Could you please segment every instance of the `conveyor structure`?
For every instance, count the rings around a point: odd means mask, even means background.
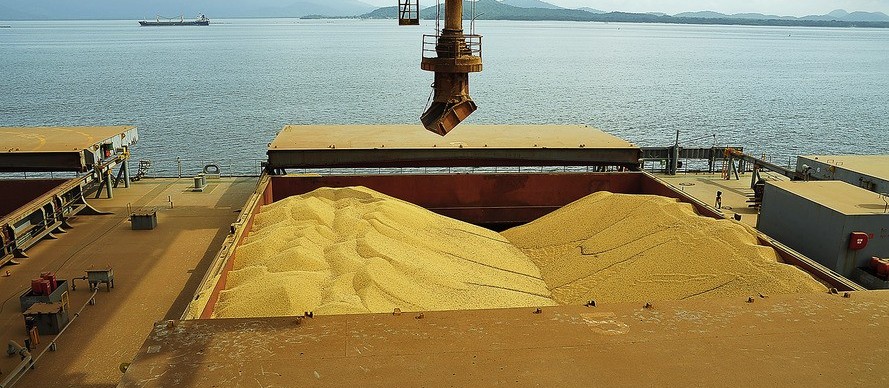
[[[597,129],[584,126],[550,125],[468,125],[465,130],[442,138],[413,125],[290,125],[283,128],[268,149],[268,170],[280,172],[287,169],[300,168],[430,167],[561,166],[585,166],[618,167],[630,170],[639,170],[641,151],[638,146]]]
[[[108,126],[106,127],[0,127],[0,172],[49,172],[70,171],[84,173],[113,164],[126,162],[127,149],[138,140],[137,128],[130,126]]]
[[[128,170],[129,149],[138,139],[137,128],[129,126],[108,127],[0,127],[0,172],[12,173],[17,172],[27,173],[72,172],[76,177],[69,179],[42,178],[24,179],[0,179],[0,265],[26,256],[25,251],[43,238],[54,238],[71,226],[67,222],[77,214],[98,214],[86,201],[84,197],[95,191],[97,198],[104,190],[110,199],[115,182],[122,182],[128,188],[130,182]],[[112,174],[119,167],[116,180]]]

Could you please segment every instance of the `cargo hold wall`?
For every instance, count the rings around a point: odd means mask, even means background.
[[[194,302],[184,314],[184,318],[210,318],[220,291],[225,288],[228,272],[233,266],[237,248],[244,240],[251,230],[254,217],[264,205],[295,195],[304,194],[321,187],[363,186],[418,205],[440,214],[493,229],[501,229],[529,222],[583,197],[598,191],[631,194],[651,194],[674,198],[692,205],[704,217],[723,218],[716,210],[644,172],[626,172],[622,173],[499,174],[395,175],[321,176],[317,175],[263,176],[254,194],[245,206],[239,219],[232,227],[232,231],[204,278]],[[775,248],[784,263],[797,266],[825,283],[842,290],[860,289],[852,283],[790,249],[776,244],[766,236],[760,235],[761,244]],[[202,295],[202,291],[211,289],[211,295]]]

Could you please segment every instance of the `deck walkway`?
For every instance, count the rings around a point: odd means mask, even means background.
[[[117,189],[114,199],[91,199],[90,203],[100,210],[115,212],[104,216],[80,216],[72,222],[73,228],[56,240],[42,241],[27,252],[30,258],[20,260],[22,264],[0,268],[0,274],[11,273],[8,277],[0,275],[0,337],[5,341],[12,339],[22,344],[26,336],[18,299],[20,294],[40,272],[55,271],[60,279],[84,276],[86,269],[111,265],[115,272],[115,288],[109,293],[102,288],[96,296],[97,305],[86,307],[82,314],[62,336],[56,352],[47,352],[32,371],[19,381],[18,387],[69,386],[115,387],[121,379],[120,364],[130,362],[151,331],[155,321],[178,318],[190,300],[206,269],[238,215],[238,211],[255,188],[256,178],[228,178],[210,182],[203,194],[188,190],[192,179],[148,179],[136,182],[128,189]],[[158,227],[151,231],[132,231],[128,219],[127,204],[135,210],[158,207]],[[90,293],[85,282],[79,282],[77,290],[70,292],[71,316],[86,302]],[[0,362],[1,380],[19,363],[18,357],[1,357]],[[53,337],[42,335],[40,347],[32,354],[39,354]],[[172,199],[173,209],[167,200]]]

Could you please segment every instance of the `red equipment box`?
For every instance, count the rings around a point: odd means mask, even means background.
[[[48,280],[42,279],[36,279],[32,280],[31,287],[32,293],[36,295],[46,296],[51,293],[50,287],[50,283]]]
[[[58,286],[56,277],[54,273],[55,272],[43,272],[45,273],[41,273],[40,278],[49,281],[50,287],[50,292],[55,291],[55,290]]]
[[[884,277],[884,278],[889,277],[889,259],[881,259],[876,257],[872,257],[870,263],[871,269],[875,271],[878,275]]]
[[[861,232],[852,232],[850,235],[849,250],[861,250],[867,247],[869,238],[867,233]]]

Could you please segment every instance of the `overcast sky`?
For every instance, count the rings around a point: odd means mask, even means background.
[[[761,13],[793,16],[818,15],[825,14],[836,9],[844,9],[848,11],[879,11],[889,14],[889,0],[672,0],[668,1],[664,0],[543,0],[552,4],[569,8],[588,7],[608,11],[649,12],[661,12],[672,14],[687,11],[709,10],[725,13],[757,12]],[[397,0],[362,0],[367,3],[380,6],[391,6],[397,4]],[[431,4],[433,0],[420,0],[424,4]]]

